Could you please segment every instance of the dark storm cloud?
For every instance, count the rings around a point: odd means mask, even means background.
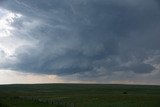
[[[141,63],[135,63],[137,64],[133,64],[127,67],[121,67],[115,68],[117,67],[113,68],[117,71],[126,71],[126,70],[135,72],[136,73],[146,73],[151,71],[155,69],[154,67],[149,64],[143,64],[145,63],[139,64]]]
[[[38,41],[38,45],[35,47],[31,47],[25,46],[19,47],[16,51],[16,58],[18,59],[17,63],[8,68],[10,68],[21,71],[28,72],[51,74],[62,75],[79,74],[84,75],[93,75],[102,76],[122,71],[127,73],[131,71],[137,74],[149,73],[156,69],[152,63],[147,63],[146,60],[156,52],[160,50],[159,46],[160,46],[159,40],[160,40],[159,32],[160,26],[160,11],[159,5],[156,0],[117,0],[119,1],[111,0],[40,0],[6,0],[1,6],[6,9],[22,14],[24,19],[19,20],[13,24],[13,26],[22,29],[26,29],[25,24],[22,22],[25,21],[31,23],[37,20],[38,24],[35,29],[30,29],[27,33],[27,37],[23,35],[23,32],[21,32],[21,38],[25,39],[32,38],[36,39]],[[15,32],[15,36],[18,32]],[[159,64],[160,62],[155,63]]]

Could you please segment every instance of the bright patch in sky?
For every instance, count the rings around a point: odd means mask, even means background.
[[[26,31],[19,29],[21,28],[17,28],[14,24],[16,23],[23,18],[21,14],[14,12],[1,8],[0,9],[0,50],[4,52],[0,52],[3,53],[8,57],[16,55],[15,54],[16,49],[22,46],[27,45],[32,45],[32,43],[25,39],[24,40],[25,36],[24,32],[26,32],[29,30],[24,30]],[[26,27],[27,26],[26,23],[29,24],[23,20],[22,23],[23,23],[23,27]],[[34,28],[32,27],[28,26],[31,28]],[[33,22],[29,23],[30,24]]]
[[[16,21],[16,19],[21,17],[21,15],[16,13],[11,12],[4,9],[0,9],[0,17],[1,15],[0,20],[0,37],[6,37],[11,36],[11,32],[15,29],[14,28],[12,25],[12,22],[13,24],[15,19]]]
[[[2,8],[0,8],[0,47],[1,53],[5,54],[4,55],[3,60],[6,55],[7,57],[13,55],[14,52],[16,47],[18,46],[16,45],[20,43],[19,42],[18,43],[17,38],[13,37],[12,32],[16,30],[12,25],[17,19],[21,18],[22,15],[17,13],[12,12]],[[1,58],[2,60],[2,57]]]
[[[33,83],[60,83],[65,82],[58,77],[59,76],[53,75],[37,75],[30,73],[25,73],[19,72],[8,70],[0,70],[0,84],[6,84],[21,83],[28,83],[32,84]]]

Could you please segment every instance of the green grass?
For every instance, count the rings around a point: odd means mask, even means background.
[[[29,85],[25,84],[27,85],[1,85],[0,88],[0,107],[160,107],[160,86],[134,85],[115,85],[93,84],[39,84]]]

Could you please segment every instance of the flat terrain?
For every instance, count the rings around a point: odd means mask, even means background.
[[[160,86],[132,85],[120,85],[90,84],[39,84],[27,85],[23,84],[25,85],[0,85],[0,107],[160,107]]]

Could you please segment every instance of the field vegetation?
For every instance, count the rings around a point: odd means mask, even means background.
[[[160,86],[134,85],[118,85],[96,84],[34,84],[30,85],[24,84],[22,85],[1,85],[0,88],[0,107],[160,107]]]

